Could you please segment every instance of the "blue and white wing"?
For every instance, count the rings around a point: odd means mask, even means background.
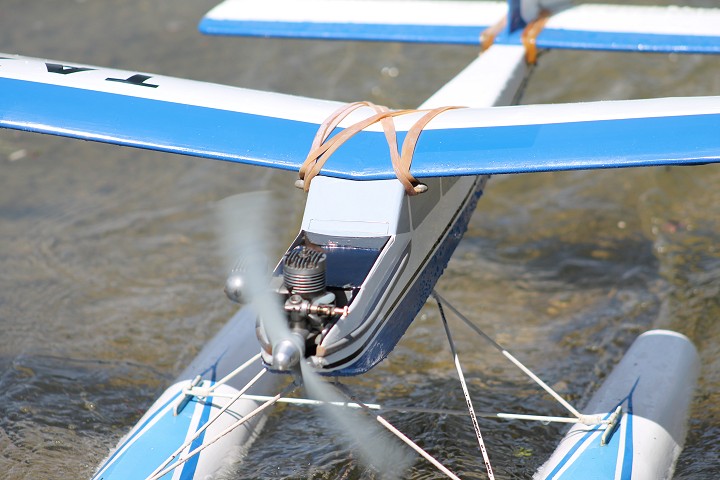
[[[433,176],[433,169],[451,175],[510,173],[666,165],[684,165],[716,162],[720,160],[720,103],[720,97],[693,97],[640,100],[504,107],[450,111],[433,126],[423,133],[422,144],[418,144],[414,165],[418,176]]]
[[[381,1],[345,0],[272,0],[266,1],[228,0],[215,7],[200,21],[199,30],[205,34],[297,38],[465,44],[479,44],[482,31],[502,19],[506,11],[506,2],[424,1],[385,0]]]
[[[682,7],[674,6],[663,7],[655,6],[611,5],[584,4],[565,9],[551,16],[537,40],[538,47],[551,49],[555,48],[589,50],[633,51],[646,52],[720,54],[720,9]]]
[[[503,18],[508,9],[508,2],[439,1],[427,0],[383,0],[377,1],[339,0],[227,0],[209,12],[201,22],[199,28],[205,34],[329,39],[440,43],[479,45],[483,31]],[[562,1],[542,2],[561,6],[551,17],[537,38],[537,47],[546,48],[693,53],[720,53],[720,9],[705,8],[586,4],[562,8]],[[521,27],[539,12],[538,1],[512,2],[511,17],[520,16],[511,25]],[[521,44],[521,29],[510,33],[506,32],[495,39],[498,44]]]
[[[319,126],[341,103],[236,88],[154,75],[4,55],[0,54],[0,127],[9,128],[296,171],[304,161]],[[720,161],[720,97],[699,97],[644,100],[450,110],[435,118],[420,135],[411,172],[417,177],[491,174],[658,165],[685,165]],[[362,180],[394,178],[385,136],[377,126],[359,132],[336,152],[322,171],[323,175]],[[413,114],[396,118],[399,143],[421,114]],[[340,126],[346,127],[372,112],[360,110]]]
[[[308,146],[307,138],[312,139],[319,124],[338,107],[338,103],[230,87],[163,76],[0,54],[0,126],[9,128],[162,151],[292,170],[297,170]]]

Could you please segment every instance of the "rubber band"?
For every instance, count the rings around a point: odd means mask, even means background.
[[[526,60],[528,64],[533,65],[536,63],[538,55],[537,42],[537,38],[544,28],[552,13],[547,10],[542,10],[537,19],[531,22],[525,27],[521,36],[522,42],[526,52]],[[507,25],[507,14],[503,18],[493,25],[485,29],[480,36],[481,53],[485,51],[493,45],[497,36]]]
[[[427,188],[424,184],[420,184],[410,172],[411,165],[415,147],[423,130],[428,123],[437,116],[448,110],[461,108],[463,107],[448,106],[432,109],[430,110],[413,125],[408,131],[404,141],[398,164],[392,163],[399,180],[405,179],[408,180],[416,194],[424,192]],[[408,190],[406,185],[406,191]]]
[[[358,133],[373,124],[380,123],[383,129],[388,145],[392,166],[397,178],[402,184],[408,195],[416,195],[427,190],[426,186],[418,181],[410,172],[415,147],[424,128],[435,117],[448,110],[462,107],[444,107],[428,110],[391,110],[387,107],[365,101],[346,104],[335,111],[320,125],[305,161],[299,169],[299,179],[295,185],[307,192],[314,177],[318,175],[330,156],[344,143]],[[392,118],[398,116],[420,112],[426,112],[408,131],[400,153],[398,147],[396,129]],[[375,114],[351,125],[332,137],[328,138],[334,129],[350,114],[361,107],[368,107],[374,110]]]
[[[490,48],[494,43],[497,36],[507,25],[507,13],[503,18],[493,25],[487,28],[481,33],[480,37],[480,41],[481,51],[483,52]]]
[[[533,65],[536,63],[538,55],[537,42],[537,36],[541,33],[550,17],[551,13],[543,9],[537,19],[528,24],[523,31],[521,38],[525,49],[526,59],[528,64]]]

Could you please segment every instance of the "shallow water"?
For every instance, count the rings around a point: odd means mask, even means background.
[[[234,311],[222,293],[222,271],[214,237],[212,209],[216,201],[238,191],[269,187],[280,200],[277,251],[294,236],[302,214],[303,194],[292,187],[293,175],[211,161],[5,131],[0,132],[0,407],[0,469],[7,479],[86,478],[162,390]],[[581,406],[638,334],[652,327],[673,328],[691,337],[699,349],[704,366],[693,408],[689,436],[675,476],[682,479],[714,478],[720,469],[720,331],[718,325],[720,282],[720,167],[708,166],[505,176],[493,178],[438,290],[569,398]],[[206,38],[195,32],[196,22],[215,0],[35,1],[5,0],[0,16],[0,51],[137,70],[344,101],[367,99],[399,108],[418,105],[476,55],[475,48],[387,44]],[[553,52],[542,57],[523,98],[524,103],[720,94],[720,57]],[[372,478],[314,410],[279,408],[233,478]],[[435,307],[428,305],[386,363],[352,383],[361,397],[391,405],[464,408]],[[563,413],[491,349],[451,320],[477,410]],[[528,478],[552,450],[561,433],[557,427],[481,420],[482,429],[498,478]],[[469,421],[454,417],[388,414],[388,418],[443,460],[463,478],[485,478]],[[418,460],[407,476],[416,479],[442,478],[431,467]],[[713,6],[713,0],[691,4]]]

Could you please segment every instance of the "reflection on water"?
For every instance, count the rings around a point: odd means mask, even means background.
[[[221,292],[223,281],[212,226],[214,202],[240,190],[269,187],[282,203],[278,246],[292,240],[302,213],[303,194],[293,188],[291,174],[4,131],[0,135],[0,327],[3,331],[0,346],[0,468],[8,479],[85,478],[164,387],[233,312]],[[705,167],[505,176],[493,179],[439,288],[451,301],[570,399],[581,405],[639,333],[651,327],[673,328],[690,336],[698,347],[704,364],[686,448],[679,462],[676,479],[711,478],[720,467],[720,360],[719,350],[720,228],[720,169]],[[131,1],[121,5],[91,0],[68,2],[49,13],[43,2],[7,1],[0,22],[0,44],[5,51],[120,67],[341,100],[367,99],[403,108],[417,105],[477,54],[470,48],[203,38],[194,32],[194,23],[214,1]],[[543,56],[523,100],[528,103],[682,95],[720,94],[720,58],[554,52]],[[464,407],[435,307],[429,303],[390,358],[369,375],[350,381],[362,398],[386,404],[460,409]],[[315,410],[279,408],[233,478],[373,478],[337,440]],[[450,319],[477,410],[562,413],[491,348]],[[465,478],[485,478],[470,423],[461,417],[387,413],[387,417]],[[499,478],[527,478],[548,455],[561,435],[558,427],[484,420],[480,424]],[[432,468],[418,460],[411,478],[440,478]]]

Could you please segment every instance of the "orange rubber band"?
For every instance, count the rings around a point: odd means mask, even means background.
[[[538,55],[537,43],[536,41],[539,34],[541,33],[550,17],[550,12],[546,10],[543,10],[537,19],[528,24],[523,31],[522,36],[522,41],[525,48],[526,56],[526,60],[528,64],[533,65],[536,63]]]
[[[487,28],[481,33],[480,37],[480,41],[481,51],[485,51],[493,45],[496,38],[499,33],[506,27],[507,23],[507,15],[504,15],[502,19],[495,24]]]
[[[299,180],[296,184],[307,192],[314,177],[318,175],[328,159],[339,147],[353,136],[369,126],[379,122],[382,126],[388,145],[392,166],[398,179],[402,184],[408,195],[416,195],[425,191],[427,187],[416,180],[410,172],[413,154],[420,135],[425,126],[435,117],[448,110],[462,107],[444,107],[428,110],[401,110],[391,111],[387,107],[376,105],[370,102],[356,102],[345,105],[334,112],[321,124],[314,139],[309,153],[305,161],[299,170]],[[414,113],[426,112],[408,131],[400,153],[398,148],[396,131],[392,117]],[[363,106],[374,109],[375,114],[346,128],[328,140],[333,130],[352,112]]]

